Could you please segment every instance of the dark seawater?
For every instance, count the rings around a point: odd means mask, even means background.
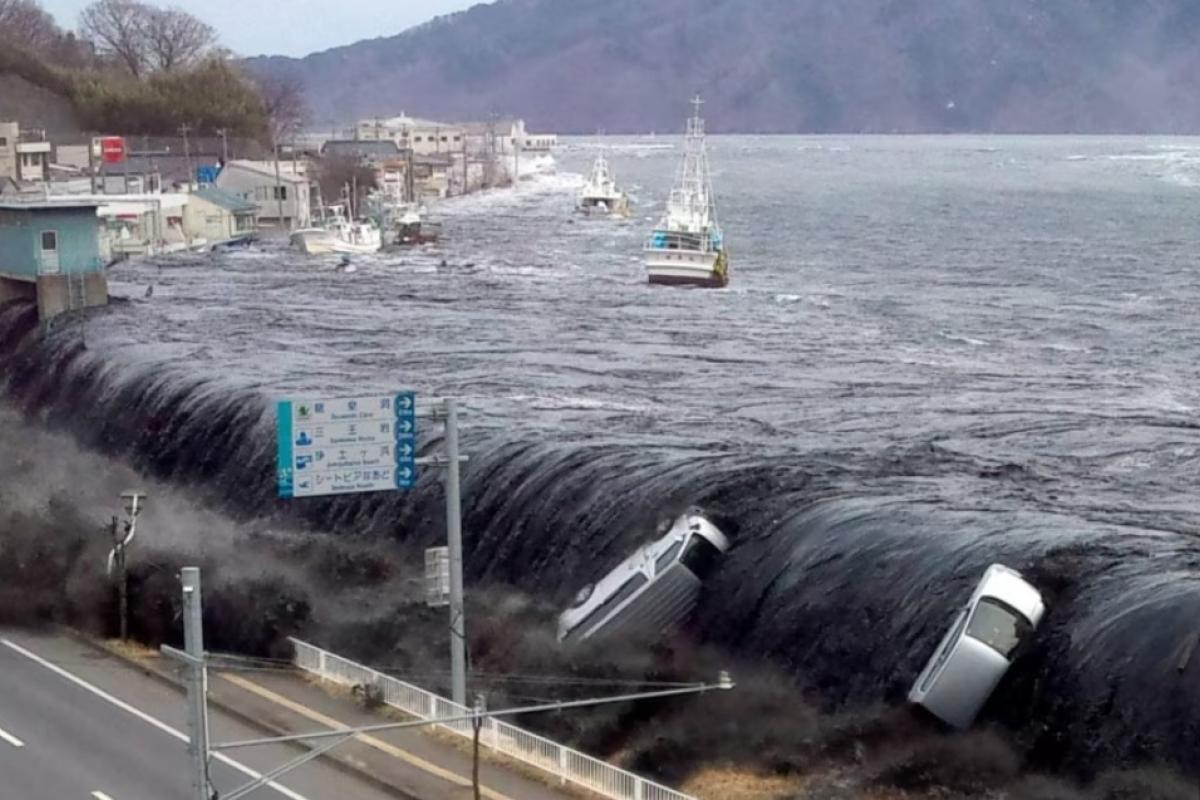
[[[749,656],[769,657],[817,685],[830,705],[901,699],[958,605],[992,560],[1021,569],[1045,592],[1050,609],[1038,637],[986,709],[1046,763],[1163,756],[1194,768],[1200,748],[1200,650],[1185,664],[1180,655],[1200,628],[1200,330],[1200,225],[1200,140],[957,137],[717,138],[712,143],[714,179],[731,254],[732,287],[715,292],[646,286],[638,249],[668,190],[679,154],[671,138],[567,142],[558,174],[440,206],[447,241],[432,248],[355,259],[355,274],[273,247],[213,257],[182,256],[118,266],[111,290],[131,299],[41,336],[21,307],[0,309],[0,359],[13,402],[168,480],[205,485],[243,515],[274,512],[271,400],[285,395],[360,394],[404,388],[463,399],[471,463],[464,474],[468,579],[499,581],[561,600],[620,559],[663,516],[696,502],[720,517],[736,546],[710,585],[693,626],[697,636]],[[298,502],[286,508],[332,530],[432,543],[443,535],[438,476],[427,475],[413,493]],[[572,197],[598,145],[636,201],[634,219],[621,222],[574,219]]]

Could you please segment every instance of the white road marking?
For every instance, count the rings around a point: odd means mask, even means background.
[[[91,796],[97,800],[112,800],[112,798],[104,793],[97,790],[91,793]]]
[[[119,699],[6,638],[0,638],[0,643],[105,701],[180,741],[188,742],[189,736],[145,712]],[[262,774],[220,752],[215,752],[211,757],[253,779],[263,778]],[[290,800],[309,800],[305,797],[274,781],[265,784]]]
[[[15,748],[20,748],[24,746],[24,742],[23,741],[2,729],[0,729],[0,739],[6,742]]]

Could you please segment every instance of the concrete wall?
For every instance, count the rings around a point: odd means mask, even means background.
[[[39,317],[43,322],[64,312],[85,308],[106,305],[108,301],[107,279],[103,272],[94,272],[85,274],[41,276],[37,279],[36,290]]]

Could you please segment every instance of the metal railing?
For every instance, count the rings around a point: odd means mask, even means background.
[[[482,746],[544,771],[562,784],[571,783],[613,800],[696,800],[690,796],[640,777],[632,773],[495,718],[486,717],[481,728],[480,741]],[[380,688],[386,704],[420,719],[431,719],[472,713],[470,709],[462,707],[445,698],[291,637],[294,650],[293,663],[300,669],[327,681],[344,686],[372,685]],[[443,729],[467,738],[474,737],[472,723],[467,721],[438,725]]]

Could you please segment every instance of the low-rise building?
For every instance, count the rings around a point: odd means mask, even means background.
[[[106,304],[108,298],[104,259],[101,255],[101,225],[97,213],[99,202],[93,198],[63,198],[19,199],[0,199],[0,302],[22,297],[36,299],[41,319],[45,320],[65,311]]]
[[[256,203],[258,220],[264,223],[291,229],[306,227],[310,224],[311,218],[313,188],[302,161],[295,166],[290,162],[278,162],[278,171],[276,162],[236,160],[225,165],[217,176],[215,186],[226,193]]]
[[[183,227],[190,246],[214,245],[248,239],[254,236],[258,226],[257,217],[258,207],[256,203],[236,196],[213,186],[204,186],[190,194],[184,212]]]
[[[92,196],[98,205],[97,213],[103,224],[101,245],[102,251],[117,255],[149,255],[184,250],[190,245],[184,227],[184,219],[190,196],[183,193],[143,193],[137,194]]]
[[[467,144],[464,126],[412,117],[402,114],[397,117],[384,119],[380,118],[359,121],[352,133],[355,139],[370,141],[393,140],[401,150],[413,149],[414,154],[426,155],[461,152]]]
[[[31,140],[27,141],[19,141],[16,146],[17,162],[17,181],[27,183],[40,183],[46,180],[48,176],[48,168],[51,158],[52,145],[49,141],[41,140]]]

